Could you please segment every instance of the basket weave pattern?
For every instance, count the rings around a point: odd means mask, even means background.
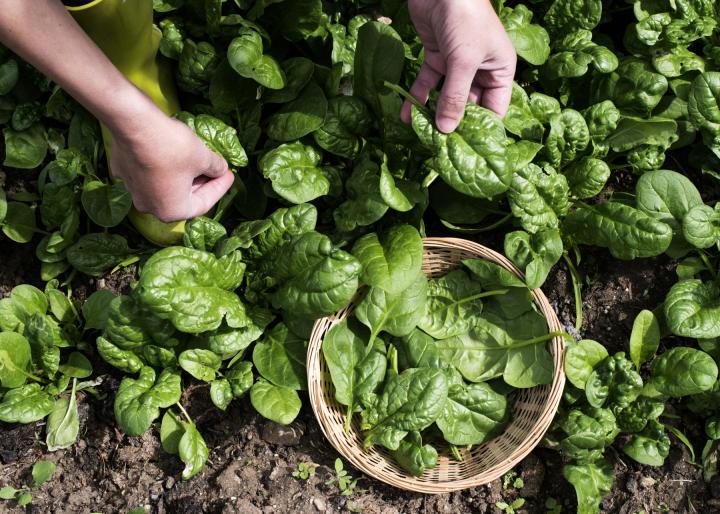
[[[398,466],[384,449],[377,446],[364,450],[358,420],[359,416],[354,416],[350,432],[345,434],[344,427],[346,408],[335,401],[333,385],[321,351],[322,342],[327,331],[350,314],[355,304],[354,299],[346,308],[315,323],[308,348],[307,369],[310,401],[323,433],[342,456],[365,474],[402,489],[426,493],[443,493],[483,485],[502,476],[530,453],[539,442],[551,423],[561,398],[564,384],[562,339],[558,337],[547,343],[555,365],[552,384],[520,390],[513,407],[512,420],[501,435],[481,445],[473,446],[470,451],[459,449],[463,459],[460,463],[441,450],[436,468],[428,470],[420,477],[413,477]],[[430,277],[441,276],[458,267],[463,259],[484,259],[497,264],[522,277],[521,272],[505,257],[479,244],[456,238],[425,238],[424,242],[423,271]],[[549,331],[562,331],[556,315],[542,291],[537,289],[532,292],[536,304],[547,320]]]

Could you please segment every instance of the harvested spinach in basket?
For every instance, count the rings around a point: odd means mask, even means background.
[[[428,278],[422,270],[423,250],[421,237],[414,228],[401,224],[381,233],[369,233],[357,241],[352,252],[362,265],[361,283],[365,286],[357,300],[352,314],[330,329],[323,342],[322,350],[335,388],[335,399],[347,408],[345,429],[349,432],[354,415],[359,424],[365,446],[379,445],[389,450],[399,465],[416,477],[437,464],[438,447],[480,445],[499,435],[512,418],[512,408],[516,390],[551,383],[554,363],[545,343],[559,334],[549,332],[545,318],[536,308],[530,291],[522,280],[501,266],[485,260],[463,260],[460,266],[441,276]]]

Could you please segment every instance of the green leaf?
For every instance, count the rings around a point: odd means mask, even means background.
[[[4,220],[2,223],[2,232],[10,239],[19,243],[25,243],[30,242],[37,229],[35,211],[29,206],[25,204],[17,202],[8,202],[6,206],[6,212]]]
[[[42,390],[39,384],[34,383],[24,385],[18,388],[12,389],[7,392],[0,403],[0,421],[8,423],[21,423],[26,424],[41,420],[52,411],[54,404],[53,400],[46,392]]]
[[[596,366],[586,381],[585,390],[587,401],[592,407],[599,408],[605,405],[614,405],[620,407],[626,407],[634,402],[643,390],[643,382],[641,377],[632,367],[632,363],[625,358],[624,352],[619,352],[607,358]]]
[[[122,380],[115,398],[114,409],[116,419],[122,430],[129,435],[134,436],[140,435],[150,428],[151,423],[158,418],[160,413],[160,408],[168,407],[180,400],[181,391],[180,373],[174,370],[168,369],[163,370],[157,380],[155,372],[151,367],[143,367],[137,379],[127,377]]]
[[[217,221],[203,216],[199,216],[186,222],[183,237],[183,243],[185,246],[199,250],[210,251],[214,248],[215,244],[227,234],[225,227]]]
[[[97,337],[96,344],[99,355],[109,364],[127,373],[136,373],[143,367],[144,363],[133,351],[125,350],[120,348],[103,337]]]
[[[563,244],[559,230],[544,230],[533,234],[522,231],[511,232],[506,234],[504,244],[504,251],[508,258],[525,273],[525,280],[528,288],[533,289],[542,286],[554,265],[559,261],[563,252]]]
[[[162,419],[160,431],[160,438],[163,449],[168,453],[173,454],[178,454],[179,443],[185,432],[185,427],[177,414],[173,410],[169,409],[165,411]]]
[[[614,132],[607,138],[607,142],[615,152],[624,152],[642,145],[654,145],[669,148],[677,139],[677,123],[669,119],[657,118],[645,119],[627,116],[623,116],[620,120]]]
[[[625,260],[658,255],[667,250],[672,239],[672,229],[665,223],[658,221],[639,210],[624,204],[610,201],[593,205],[582,204],[565,218],[564,228],[566,233],[572,237],[576,243],[607,247],[614,257]]]
[[[307,342],[293,335],[284,323],[280,323],[265,333],[265,337],[256,343],[253,350],[252,359],[255,367],[263,378],[278,386],[286,387],[295,390],[303,390],[307,388],[307,384],[305,364],[307,349]]]
[[[252,371],[252,364],[247,361],[239,361],[230,368],[225,374],[225,378],[231,386],[231,390],[234,398],[239,398],[252,388],[254,378]]]
[[[11,500],[15,498],[17,493],[20,492],[20,491],[10,486],[5,486],[1,488],[0,489],[0,499],[7,500]]]
[[[301,406],[301,401],[296,391],[285,387],[277,386],[263,379],[259,379],[250,390],[250,399],[253,406],[262,416],[275,422],[281,424],[286,425],[292,422],[298,416]]]
[[[272,278],[277,285],[277,290],[271,294],[273,306],[293,314],[314,318],[332,313],[348,304],[358,287],[358,279],[361,269],[359,262],[351,255],[335,247],[328,237],[316,232],[308,232],[297,237],[285,246],[268,264]]]
[[[349,159],[357,157],[362,146],[362,137],[368,134],[372,126],[372,115],[368,107],[359,97],[341,96],[329,99],[326,115],[322,126],[313,132],[314,139],[318,146],[331,153]]]
[[[687,347],[675,347],[662,354],[654,360],[652,365],[650,385],[661,394],[671,397],[679,397],[696,394],[710,390],[717,383],[718,367],[713,358],[703,351]]]
[[[321,88],[311,81],[301,92],[298,98],[285,105],[277,112],[268,118],[268,124],[266,130],[269,137],[279,142],[288,142],[297,140],[317,130],[323,126],[328,107],[328,102]]]
[[[220,379],[218,380],[213,380],[210,385],[210,397],[214,405],[223,410],[225,410],[233,398],[232,389],[229,382],[225,379]]]
[[[448,184],[461,193],[478,198],[490,198],[506,191],[510,186],[513,171],[507,150],[510,143],[506,135],[502,120],[493,112],[473,104],[469,104],[458,128],[450,134],[444,134],[436,129],[430,116],[416,107],[412,106],[412,127],[422,142],[434,155],[433,168]]]
[[[48,452],[70,447],[77,441],[79,430],[79,420],[78,416],[77,403],[73,388],[70,398],[62,397],[56,401],[54,406],[47,419],[46,430],[46,441]]]
[[[202,381],[209,382],[214,380],[216,376],[216,372],[219,370],[222,363],[221,358],[211,351],[202,349],[190,349],[182,352],[178,357],[178,363],[181,368],[197,379]]]
[[[478,321],[483,309],[483,286],[472,278],[460,268],[452,271],[445,275],[428,281],[427,301],[424,314],[418,323],[418,327],[434,338],[441,339],[460,335],[469,331]]]
[[[515,8],[505,7],[500,11],[500,18],[504,26],[508,36],[512,42],[518,55],[532,65],[539,66],[543,64],[547,59],[550,53],[550,39],[546,30],[539,25],[531,24],[533,14],[525,5],[519,4]]]
[[[26,130],[18,131],[8,128],[3,129],[5,145],[5,158],[3,164],[12,168],[32,169],[41,165],[44,160],[47,153],[48,147],[47,139],[44,127],[39,123],[33,125]]]
[[[315,65],[311,60],[304,57],[292,57],[281,62],[281,67],[286,77],[286,84],[281,90],[268,90],[263,93],[262,100],[267,103],[285,103],[296,99],[304,88],[312,78],[315,70]]]
[[[34,484],[38,486],[43,484],[49,480],[54,474],[56,470],[56,466],[53,462],[46,460],[42,460],[37,462],[33,466],[32,471],[32,475]]]
[[[105,328],[109,314],[109,306],[115,296],[110,290],[102,289],[91,294],[82,305],[82,311],[85,322],[85,328],[101,330]]]
[[[384,344],[378,339],[370,351],[366,354],[367,336],[367,331],[354,320],[346,318],[329,330],[323,341],[322,348],[323,356],[328,367],[335,390],[335,397],[339,404],[350,406],[350,411],[354,410],[362,400],[373,394],[382,382],[385,376],[387,360],[384,353]]]
[[[227,58],[230,65],[240,76],[252,79],[264,86],[276,90],[281,89],[285,86],[286,78],[284,73],[275,59],[263,53],[263,45],[261,37],[254,29],[242,29],[230,43],[227,49]]]
[[[630,442],[623,447],[623,452],[641,464],[653,466],[662,466],[669,453],[671,442],[664,430],[664,426],[655,420],[651,420],[643,431],[632,436]]]
[[[419,274],[411,284],[404,290],[396,294],[392,294],[379,287],[371,287],[357,306],[354,313],[358,319],[371,330],[370,342],[381,332],[384,331],[399,337],[407,335],[416,327],[424,315],[427,298],[427,279],[424,274]]]
[[[241,262],[239,253],[235,252],[218,259],[213,255],[202,251],[180,247],[169,247],[161,250],[154,254],[145,264],[137,284],[137,291],[141,302],[160,318],[169,320],[180,332],[197,333],[217,329],[224,319],[228,326],[236,328],[247,326],[248,320],[245,308],[238,297],[233,291],[240,286],[246,266]]]
[[[454,385],[450,387],[447,401],[442,413],[436,421],[437,425],[447,442],[457,445],[471,445],[480,444],[498,434],[502,429],[509,418],[510,411],[507,397],[502,394],[496,392],[486,383],[464,385]]]
[[[523,388],[550,383],[552,379],[553,367],[552,358],[544,345],[550,337],[544,334],[548,328],[541,323],[542,318],[535,319],[536,314],[532,310],[523,318],[518,318],[512,321],[513,325],[524,331],[523,336],[533,336],[526,339],[513,339],[499,320],[493,317],[493,322],[484,319],[467,333],[454,337],[437,341],[441,357],[456,367],[469,382],[480,382],[502,376],[507,383],[515,387]]]
[[[19,334],[11,332],[0,332],[0,384],[4,388],[10,389],[22,386],[25,382],[27,377],[26,371],[31,363],[31,348],[26,338]]]
[[[89,377],[92,373],[92,365],[85,355],[79,352],[75,351],[68,356],[68,359],[65,364],[61,364],[58,369],[62,373],[68,376],[81,379]]]
[[[93,222],[102,227],[113,227],[117,225],[127,216],[132,206],[132,198],[121,181],[113,184],[106,184],[100,181],[95,180],[86,183],[83,187],[81,199],[85,211]]]
[[[207,446],[202,436],[193,423],[183,423],[185,431],[178,443],[178,453],[181,459],[185,463],[185,467],[182,472],[182,479],[188,480],[204,469],[209,454]]]
[[[85,274],[98,277],[127,258],[132,252],[129,248],[125,238],[116,234],[97,233],[83,235],[79,241],[67,249],[67,259],[73,267]]]
[[[402,40],[395,30],[388,25],[377,21],[369,21],[361,25],[357,33],[357,40],[354,58],[354,72],[353,93],[367,103],[378,116],[382,113],[379,94],[383,91],[383,85],[385,81],[395,84],[399,82],[403,70],[404,60],[404,52]]]
[[[718,321],[720,317],[720,291],[714,283],[710,282],[704,283],[699,279],[681,280],[672,287],[666,297],[664,307],[665,319],[671,332],[676,335],[695,338],[709,338],[720,337],[720,325]]]
[[[688,243],[697,248],[709,248],[720,241],[720,204],[716,204],[716,209],[704,204],[700,204],[689,209],[682,220],[682,235]]]
[[[700,74],[693,80],[688,101],[688,110],[690,119],[695,126],[699,128],[703,136],[703,140],[707,146],[717,154],[720,153],[720,72],[713,71]]]
[[[605,460],[603,459],[598,461],[585,464],[573,465],[564,465],[562,469],[563,475],[573,486],[576,492],[578,503],[578,514],[593,514],[598,512],[603,496],[609,493],[612,487],[613,481],[613,467]]]
[[[262,157],[259,162],[259,167],[265,177],[272,182],[273,190],[285,200],[298,204],[307,202],[328,194],[330,190],[330,183],[327,177],[319,165],[322,158],[322,154],[313,147],[297,143],[284,144],[273,149]]]
[[[409,434],[405,439],[401,441],[397,450],[390,453],[396,462],[404,469],[414,476],[421,476],[425,470],[434,468],[437,464],[438,457],[437,450],[429,444],[423,445],[420,433],[416,431]]]
[[[246,153],[238,138],[237,130],[221,120],[213,116],[206,114],[200,114],[196,116],[183,112],[177,115],[179,119],[188,125],[205,144],[208,148],[225,159],[229,165],[239,168],[247,166],[248,160]]]
[[[391,376],[382,392],[377,398],[374,404],[362,412],[362,427],[365,431],[364,446],[368,447],[374,444],[378,444],[390,450],[397,450],[402,439],[411,431],[421,431],[433,423],[441,415],[448,396],[448,386],[446,376],[441,370],[428,368],[407,369],[400,374]]]
[[[642,310],[635,319],[633,323],[633,328],[630,336],[629,349],[630,357],[638,371],[641,365],[651,359],[655,354],[659,345],[661,333],[658,321],[652,311],[646,310]]]
[[[584,339],[572,345],[565,351],[564,370],[567,378],[574,386],[580,389],[585,389],[586,383],[594,368],[608,357],[608,352],[604,346],[592,340]]]
[[[484,289],[493,289],[503,287],[511,287],[526,288],[525,283],[513,273],[499,265],[484,259],[462,259],[463,265],[471,271],[472,278],[481,284]]]
[[[380,288],[392,294],[397,294],[411,286],[422,272],[423,245],[420,235],[416,229],[408,225],[396,225],[384,232],[367,234],[356,241],[353,247],[352,252],[362,266],[360,281],[368,286]]]

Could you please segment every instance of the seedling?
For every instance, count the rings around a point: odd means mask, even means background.
[[[358,479],[351,476],[344,468],[343,461],[339,458],[337,458],[334,464],[336,476],[326,481],[324,485],[330,485],[337,484],[338,487],[342,496],[350,496],[356,492],[358,492],[357,485]]]
[[[520,508],[525,504],[526,500],[523,498],[516,498],[513,502],[509,504],[503,501],[496,502],[495,506],[500,509],[506,514],[516,514],[516,509]]]
[[[296,470],[292,472],[292,476],[299,479],[304,480],[308,480],[312,476],[314,476],[316,471],[317,465],[313,463],[301,462],[298,466]]]
[[[563,510],[562,505],[555,498],[549,497],[551,498],[547,498],[544,505],[546,509],[546,514],[561,514]]]
[[[523,479],[517,476],[517,472],[512,470],[508,472],[503,476],[503,489],[506,490],[511,487],[515,489],[521,489],[524,487],[524,483]]]
[[[32,471],[33,482],[28,486],[23,485],[19,490],[11,486],[7,486],[0,488],[0,499],[5,500],[15,500],[18,506],[23,507],[32,502],[32,492],[36,490],[41,485],[50,479],[55,472],[56,468],[55,464],[51,461],[41,460],[34,464]]]

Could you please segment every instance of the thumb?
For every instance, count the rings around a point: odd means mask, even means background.
[[[224,158],[207,148],[207,163],[202,170],[202,174],[212,178],[217,178],[229,173],[229,168],[227,163]]]
[[[192,192],[190,197],[189,218],[195,217],[203,215],[209,211],[231,187],[234,181],[234,177],[232,173],[228,172],[216,178],[213,178],[204,182]]]

